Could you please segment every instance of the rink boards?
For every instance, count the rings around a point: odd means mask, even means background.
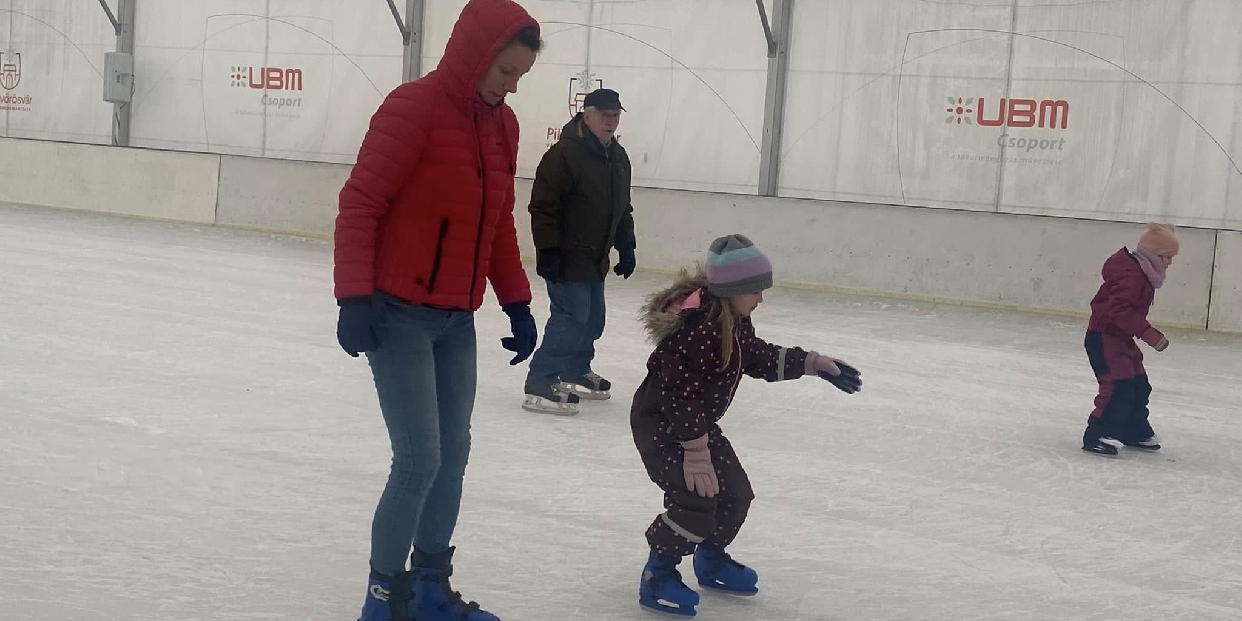
[[[697,260],[708,240],[722,234],[743,231],[774,257],[778,280],[786,285],[1083,316],[1098,284],[1102,260],[1124,245],[1132,246],[1143,229],[1139,224],[951,210],[640,188],[633,192],[641,268],[668,271]],[[0,138],[0,155],[7,164],[9,182],[0,186],[0,202],[89,211],[325,237],[331,236],[339,191],[350,170],[344,165]],[[1181,228],[1182,252],[1150,315],[1156,323],[1242,333],[1242,232]],[[524,208],[531,181],[519,178],[516,189],[518,228],[524,255],[533,255]]]

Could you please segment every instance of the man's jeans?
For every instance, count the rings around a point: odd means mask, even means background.
[[[556,382],[559,377],[579,377],[591,371],[591,366],[595,353],[595,343],[604,332],[606,311],[604,295],[604,283],[600,281],[546,281],[551,304],[550,315],[544,331],[542,344],[531,358],[526,384],[527,391],[545,390]]]
[[[404,571],[411,544],[432,555],[448,549],[460,507],[463,479],[470,448],[470,422],[476,391],[476,341],[473,312],[448,311],[410,305],[389,295],[377,295],[377,303],[384,307],[385,319],[378,350],[367,353],[393,453],[391,470],[372,522],[371,566],[380,573],[394,576]]]

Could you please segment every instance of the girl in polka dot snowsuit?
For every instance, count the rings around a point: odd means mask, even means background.
[[[735,561],[723,550],[739,532],[754,496],[749,479],[731,445],[717,424],[729,407],[743,375],[774,382],[817,374],[851,395],[862,387],[857,370],[838,360],[817,353],[767,343],[756,335],[750,315],[762,300],[762,291],[772,286],[771,262],[743,235],[731,235],[712,242],[706,268],[693,273],[684,270],[674,285],[649,297],[642,313],[645,327],[656,348],[647,361],[648,374],[636,392],[631,411],[632,435],[650,478],[663,490],[665,511],[657,516],[645,533],[651,550],[640,584],[640,604],[680,615],[693,615],[699,597],[683,583],[675,568],[681,557],[693,554],[695,575],[702,586],[748,595],[757,593],[757,573]]]

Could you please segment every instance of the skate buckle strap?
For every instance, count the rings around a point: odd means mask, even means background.
[[[473,612],[481,610],[481,606],[475,601],[466,602],[459,592],[452,589],[448,578],[452,572],[451,567],[439,575],[426,575],[420,576],[420,580],[440,584],[444,589],[446,596],[445,600],[437,605],[436,609],[441,612],[447,612],[455,608],[463,609],[458,618],[463,621],[468,621],[469,617]]]

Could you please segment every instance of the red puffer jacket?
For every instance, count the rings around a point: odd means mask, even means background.
[[[350,177],[339,194],[339,211],[335,226],[335,295],[338,299],[383,291],[414,304],[475,311],[481,306],[488,279],[502,305],[531,299],[529,283],[520,258],[513,213],[518,131],[516,116],[505,102],[489,107],[477,94],[477,86],[496,54],[520,29],[539,25],[522,7],[510,0],[470,0],[457,21],[437,68],[422,78],[393,89],[372,118]]]
[[[1125,338],[1141,337],[1151,326],[1147,319],[1148,312],[1154,300],[1155,289],[1137,261],[1127,249],[1123,248],[1108,258],[1101,271],[1104,281],[1090,305],[1092,310],[1088,330]]]

